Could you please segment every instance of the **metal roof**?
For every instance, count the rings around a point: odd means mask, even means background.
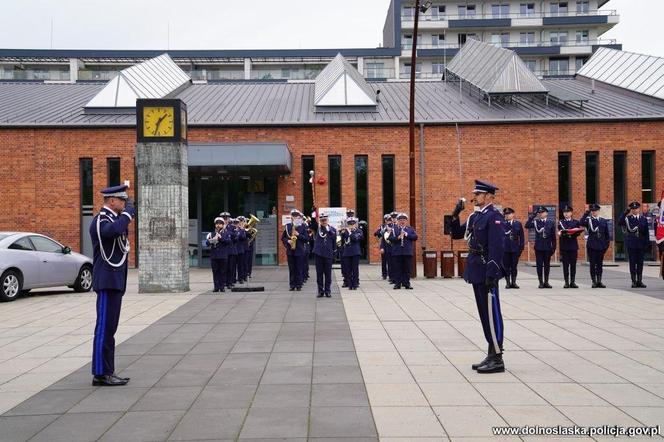
[[[578,75],[599,81],[632,91],[664,100],[664,58],[657,57],[606,48],[599,48],[586,64],[578,71]]]
[[[314,104],[315,83],[234,82],[209,84],[195,84],[176,95],[187,103],[190,126],[259,126],[408,124],[409,82],[369,82],[374,92],[380,89],[380,98],[374,111],[346,110],[342,112],[316,112]],[[544,87],[551,85],[572,94],[588,96],[590,100],[582,107],[552,103],[547,106],[542,98],[534,97],[519,97],[507,103],[497,103],[488,108],[483,101],[460,94],[456,85],[439,81],[416,82],[416,122],[428,124],[472,123],[539,121],[543,122],[601,120],[664,119],[664,102],[598,84],[593,94],[589,82],[579,79],[544,80]],[[131,127],[135,125],[135,115],[101,114],[86,114],[83,107],[104,85],[87,83],[60,84],[0,82],[0,126],[122,126]]]
[[[140,98],[166,98],[174,95],[191,83],[191,78],[175,64],[167,53],[123,70],[109,82],[86,104],[85,108],[132,108],[136,106],[136,100]]]
[[[376,106],[375,93],[361,74],[339,53],[319,74],[315,80],[315,89],[314,104],[317,106]]]
[[[533,93],[546,93],[547,90],[536,76],[532,73],[521,59],[515,52],[473,39],[469,39],[447,66],[446,70],[462,80],[471,84],[487,94],[510,94]]]

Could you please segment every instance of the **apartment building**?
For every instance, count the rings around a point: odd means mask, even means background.
[[[409,78],[414,22],[414,0],[391,0],[384,25],[382,48],[268,50],[70,50],[0,49],[0,80],[62,82],[108,81],[123,69],[167,52],[179,66],[196,82],[313,80],[339,52],[366,78],[374,80]],[[416,70],[419,79],[441,79],[445,63],[452,58],[467,39],[473,38],[515,50],[532,70],[542,77],[573,74],[599,46],[622,49],[616,42],[602,39],[602,35],[618,23],[619,17],[616,11],[601,8],[610,0],[530,1],[526,0],[464,1],[438,0],[432,3],[420,19]]]
[[[617,11],[603,8],[610,0],[549,0],[545,1],[511,0],[477,1],[438,0],[433,2],[421,1],[429,7],[420,17],[418,34],[416,71],[419,78],[437,78],[441,76],[445,63],[451,59],[468,39],[474,39],[511,49],[518,53],[532,71],[542,77],[573,75],[599,47],[622,48],[615,40],[602,39],[602,35],[620,22]],[[401,78],[410,74],[415,9],[413,0],[394,0],[390,11],[393,20],[398,19],[397,27],[392,22],[386,23],[385,29],[401,36],[399,42],[402,50],[398,63]]]

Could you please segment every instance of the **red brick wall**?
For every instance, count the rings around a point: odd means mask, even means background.
[[[585,151],[600,151],[600,203],[613,203],[612,175],[614,150],[626,151],[628,156],[628,200],[641,198],[641,150],[656,150],[656,171],[664,170],[664,122],[616,123],[466,125],[460,126],[461,156],[463,183],[461,190],[455,126],[425,126],[425,171],[427,226],[427,235],[418,242],[418,250],[426,243],[428,249],[449,249],[449,238],[442,236],[442,215],[450,213],[459,195],[468,197],[475,178],[485,178],[500,187],[497,203],[515,208],[518,219],[525,219],[528,205],[537,202],[557,203],[557,154],[561,151],[572,152],[572,204],[579,216],[585,203]],[[107,157],[122,157],[122,178],[134,181],[134,129],[61,129],[0,129],[0,146],[3,160],[0,166],[0,187],[5,195],[0,223],[0,230],[30,230],[48,234],[76,250],[80,249],[79,217],[80,213],[79,157],[93,157],[96,211],[102,202],[98,190],[107,184]],[[328,155],[342,155],[342,205],[355,208],[354,156],[368,154],[369,186],[369,231],[375,230],[383,216],[381,154],[393,154],[396,158],[396,208],[408,212],[408,127],[376,126],[371,127],[216,128],[192,128],[189,133],[191,142],[286,142],[293,155],[293,175],[278,179],[279,218],[282,214],[285,195],[294,195],[296,206],[301,208],[302,186],[301,155],[315,155],[316,175],[328,178]],[[420,189],[419,131],[418,127],[416,162],[417,190],[417,230],[422,234],[422,213]],[[328,182],[316,186],[317,206],[322,207],[328,204]],[[378,262],[379,256],[375,238],[369,238],[371,262]],[[660,174],[656,178],[657,194],[663,178]],[[457,242],[453,247],[462,248],[462,242]],[[280,262],[286,261],[281,249]]]

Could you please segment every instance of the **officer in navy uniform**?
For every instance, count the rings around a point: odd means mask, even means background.
[[[644,260],[645,251],[650,247],[648,220],[642,215],[639,202],[634,201],[629,204],[628,209],[624,212],[619,221],[619,225],[624,228],[625,236],[625,242],[628,254],[630,272],[632,283],[631,288],[646,288],[642,281]]]
[[[473,192],[475,196],[473,201],[478,210],[471,214],[463,225],[460,222],[458,215],[464,207],[462,200],[457,205],[452,218],[451,229],[453,239],[465,238],[468,242],[469,254],[464,274],[464,280],[473,286],[477,306],[485,337],[488,343],[488,355],[482,362],[471,365],[479,373],[504,372],[505,367],[502,355],[503,351],[503,320],[500,307],[498,282],[503,276],[502,260],[504,253],[504,219],[501,213],[492,205],[498,188],[491,184],[476,179]]]
[[[343,245],[343,256],[346,260],[347,270],[348,288],[351,290],[356,290],[359,286],[359,261],[361,254],[361,242],[363,238],[363,233],[357,224],[358,222],[357,218],[351,217],[347,219],[347,228],[341,230],[341,241]]]
[[[300,292],[303,284],[302,277],[302,265],[303,261],[306,257],[305,245],[309,240],[308,230],[302,218],[302,214],[296,210],[291,210],[291,222],[286,225],[282,234],[281,239],[286,251],[288,261],[289,273],[289,279],[290,291],[296,290]],[[296,236],[295,249],[292,249],[289,242],[291,236]]]
[[[393,285],[396,284],[397,277],[396,273],[396,269],[395,258],[392,253],[393,249],[393,244],[389,240],[389,233],[390,235],[392,230],[397,224],[397,220],[398,212],[390,212],[390,221],[387,225],[388,239],[385,243],[388,257],[388,282]]]
[[[407,225],[408,221],[408,215],[404,213],[400,213],[397,217],[398,224],[392,230],[390,234],[389,239],[393,246],[392,251],[393,258],[396,266],[395,272],[398,277],[393,288],[398,289],[403,288],[408,289],[412,289],[410,282],[413,255],[414,253],[414,242],[419,238],[413,227]]]
[[[242,216],[238,216],[234,224],[237,234],[237,241],[236,245],[237,255],[237,281],[240,285],[246,282],[246,261],[245,254],[248,250],[246,229],[244,227],[244,222],[247,220]]]
[[[580,221],[580,225],[586,227],[588,235],[587,244],[587,248],[589,257],[591,280],[592,278],[592,288],[607,288],[602,282],[603,264],[604,256],[610,245],[612,237],[607,220],[599,216],[600,206],[597,204],[591,204],[588,211],[585,212]]]
[[[565,283],[564,288],[578,288],[575,282],[577,260],[579,248],[577,238],[584,231],[578,220],[573,219],[573,208],[567,204],[562,210],[563,214],[563,218],[559,222],[557,228],[559,238],[561,259]]]
[[[137,212],[128,198],[126,184],[102,189],[104,206],[92,220],[89,231],[93,247],[93,288],[97,295],[96,308],[97,316],[93,342],[92,363],[93,386],[116,386],[125,385],[129,382],[129,378],[118,377],[115,373],[114,361],[115,341],[114,336],[117,330],[121,310],[122,298],[126,289],[129,250],[128,227]]]
[[[342,278],[342,287],[350,287],[349,271],[348,270],[349,259],[345,255],[344,251],[345,245],[342,240],[339,253],[340,259]],[[355,213],[354,209],[347,209],[346,214],[346,221],[349,219],[354,217]],[[339,234],[341,235],[344,232],[340,230]]]
[[[387,226],[390,220],[390,215],[385,213],[383,220],[383,224],[374,232],[374,236],[378,238],[381,258],[381,266],[382,278],[383,280],[387,279],[389,271],[389,258],[387,245],[385,241],[384,234],[387,230]]]
[[[519,260],[524,248],[525,242],[523,226],[519,221],[514,219],[515,210],[508,207],[502,210],[505,218],[505,237],[503,265],[505,270],[506,285],[505,289],[519,289],[516,280],[518,272],[518,266]]]
[[[235,230],[233,224],[233,220],[229,212],[223,212],[219,215],[223,218],[231,240],[231,242],[228,246],[228,255],[226,267],[226,288],[232,288],[234,284],[233,276],[236,270],[236,260],[237,254],[236,250],[234,237],[236,236]]]
[[[210,259],[213,276],[213,292],[225,292],[227,274],[226,276],[228,254],[231,241],[230,235],[227,229],[225,229],[224,219],[218,216],[215,220],[215,231],[207,234],[206,241],[206,245],[210,247],[211,251]]]
[[[537,272],[539,283],[538,288],[552,288],[548,281],[550,272],[550,262],[556,248],[556,230],[553,221],[548,219],[548,209],[541,205],[536,212],[538,219],[535,219],[535,214],[530,215],[525,227],[535,229],[536,236],[534,250],[535,248]]]
[[[336,248],[337,230],[328,224],[329,219],[327,213],[321,213],[319,217],[319,222],[312,218],[311,228],[313,232],[314,243],[313,252],[315,256],[315,262],[318,293],[317,297],[331,297],[331,289],[332,265]]]

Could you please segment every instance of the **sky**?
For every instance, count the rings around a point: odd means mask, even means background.
[[[365,48],[378,47],[382,41],[382,30],[390,0],[233,0],[0,0],[0,48],[64,49],[249,49],[350,48]],[[664,0],[611,0],[602,9],[616,9],[620,15],[620,23],[601,38],[616,39],[626,50],[664,57],[664,47],[657,31],[664,13]]]

